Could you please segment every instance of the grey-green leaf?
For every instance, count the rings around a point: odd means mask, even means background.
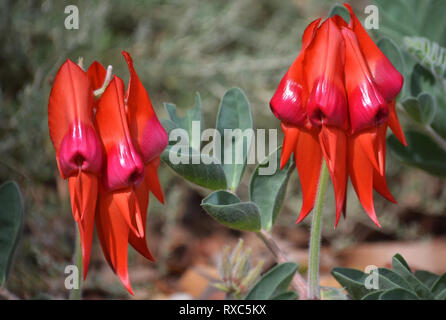
[[[196,93],[195,106],[187,111],[184,117],[179,117],[176,110],[176,106],[174,104],[166,103],[164,104],[166,109],[168,112],[171,121],[179,128],[186,130],[188,136],[190,147],[196,150],[200,150],[200,141],[201,132],[203,128],[202,111],[202,106],[201,99],[199,93]],[[193,125],[195,121],[199,126],[198,130],[193,131]],[[171,125],[173,124],[167,123],[169,126],[166,130],[173,126]],[[163,126],[165,123],[163,121]]]
[[[221,164],[219,164],[217,160],[208,155],[201,154],[189,148],[187,152],[182,153],[180,149],[178,150],[170,146],[165,149],[160,158],[178,174],[187,180],[200,186],[213,190],[226,189],[226,178]],[[181,162],[177,161],[171,161],[181,156],[185,160]],[[194,164],[194,160],[200,161],[201,163]],[[203,161],[205,161],[210,164],[204,164]]]
[[[393,40],[387,37],[384,37],[379,40],[377,45],[380,49],[386,56],[391,62],[396,69],[402,74],[406,73],[405,72],[405,63],[403,55],[401,51],[398,46],[397,46]]]
[[[382,293],[379,297],[379,300],[419,300],[419,298],[412,292],[408,290],[400,288],[396,288],[388,290],[387,290]]]
[[[7,182],[0,186],[0,286],[3,286],[6,282],[12,266],[13,256],[19,240],[23,223],[23,199],[19,187],[15,182],[11,181],[12,182]]]
[[[272,227],[281,209],[285,196],[289,178],[295,167],[292,160],[289,161],[281,171],[279,167],[280,163],[280,157],[282,148],[280,147],[268,156],[256,169],[251,178],[250,187],[250,195],[251,201],[255,202],[259,207],[261,215],[262,224],[262,228],[269,231]],[[269,172],[271,167],[276,169],[272,172]]]
[[[349,268],[336,267],[330,272],[333,276],[345,289],[350,295],[354,299],[360,299],[366,295],[372,291],[365,287],[365,283],[366,279],[369,275],[361,271]]]
[[[427,288],[431,289],[435,282],[437,281],[440,276],[431,272],[423,270],[416,270],[414,274]]]
[[[230,192],[221,190],[213,192],[202,201],[201,205],[206,212],[212,216],[215,220],[228,227],[239,230],[248,231],[259,231],[261,227],[260,213],[257,205],[252,202],[241,202],[237,196]]]
[[[397,254],[392,258],[392,270],[396,273],[400,275],[410,286],[413,292],[419,297],[425,299],[434,299],[434,297],[428,288],[422,283],[415,276],[411,271],[407,263],[402,257],[401,255]]]
[[[393,153],[398,159],[407,164],[424,170],[434,175],[446,176],[446,152],[441,148],[429,137],[417,131],[406,131],[405,134],[407,140],[408,146],[404,147],[393,135],[388,137],[388,145]]]
[[[221,155],[221,160],[226,176],[229,188],[235,192],[239,184],[246,166],[248,154],[253,137],[252,130],[246,130],[253,128],[253,120],[249,102],[242,90],[238,88],[232,88],[225,93],[221,101],[218,113],[216,127],[221,136],[221,146],[223,151]],[[242,130],[237,133],[237,129]]]
[[[282,293],[275,296],[270,299],[272,300],[297,300],[299,296],[297,292],[292,291],[288,291],[283,293]]]
[[[446,290],[446,273],[443,274],[443,275],[438,278],[435,282],[432,287],[432,293],[437,296],[445,290]]]
[[[335,4],[331,9],[329,15],[329,17],[333,17],[334,15],[338,15],[342,17],[348,24],[350,20],[350,16],[348,11],[344,6],[337,4]]]
[[[379,300],[380,295],[385,291],[383,290],[376,290],[378,291],[371,292],[362,297],[361,301],[362,300]]]
[[[294,263],[288,262],[276,266],[270,270],[265,274],[262,277],[256,284],[248,293],[245,298],[247,300],[267,300],[282,294],[286,292],[294,275],[298,269],[298,265]]]

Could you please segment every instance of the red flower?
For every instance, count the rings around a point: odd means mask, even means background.
[[[373,188],[391,202],[395,202],[387,187],[385,176],[385,138],[388,125],[403,144],[407,144],[395,111],[395,100],[402,87],[403,79],[401,75],[370,38],[354,14],[350,6],[345,4],[351,15],[351,19],[348,25],[341,17],[336,15],[326,20],[319,26],[320,19],[311,23],[304,32],[301,51],[293,64],[283,78],[270,103],[271,108],[276,117],[282,122],[282,129],[285,135],[282,152],[281,168],[287,163],[290,156],[294,152],[297,169],[299,173],[303,196],[303,204],[297,222],[302,221],[311,211],[314,205],[319,182],[322,159],[325,159],[334,187],[336,206],[336,226],[342,213],[346,211],[346,201],[347,179],[349,175],[362,206],[373,221],[379,226],[373,203]]]
[[[106,77],[106,70],[100,63],[94,62],[86,72],[69,60],[62,65],[57,75],[50,95],[49,106],[49,121],[50,135],[55,149],[60,172],[63,178],[68,178],[73,214],[80,229],[85,279],[88,271],[94,222],[106,260],[118,275],[128,291],[132,293],[128,275],[127,260],[127,250],[129,242],[138,252],[150,260],[154,260],[147,246],[146,239],[146,221],[150,190],[161,202],[165,202],[157,174],[161,153],[167,145],[167,135],[157,118],[147,94],[133,67],[133,63],[129,53],[123,52],[130,71],[129,85],[125,91],[123,80],[116,76],[109,83],[99,100],[95,101],[93,91],[102,87]]]

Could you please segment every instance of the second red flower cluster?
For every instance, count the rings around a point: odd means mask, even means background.
[[[385,177],[385,161],[386,131],[389,126],[402,143],[406,144],[404,136],[395,111],[395,100],[403,85],[403,78],[366,32],[349,5],[345,4],[350,13],[349,25],[338,15],[328,18],[319,26],[321,18],[314,21],[305,29],[302,39],[302,50],[283,78],[270,103],[271,108],[276,117],[281,120],[285,136],[283,146],[281,165],[285,166],[290,156],[294,152],[303,194],[303,204],[298,221],[303,220],[313,208],[320,176],[322,161],[325,158],[333,183],[336,202],[336,225],[341,214],[346,208],[347,180],[349,176],[362,205],[372,220],[378,225],[373,200],[373,189],[391,201],[395,201],[388,189]]]

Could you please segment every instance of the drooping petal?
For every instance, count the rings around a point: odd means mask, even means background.
[[[150,99],[134,68],[132,59],[126,51],[121,51],[129,67],[130,77],[129,84],[127,89],[126,96],[129,127],[133,140],[135,146],[142,156],[144,164],[146,164],[161,154],[166,147],[168,142],[167,133],[159,121],[153,109]]]
[[[317,27],[321,19],[317,19],[310,24],[305,31],[302,40],[302,48],[298,56],[284,76],[281,81],[270,102],[270,107],[273,113],[278,119],[287,124],[298,126],[303,125],[306,120],[305,104],[308,94],[308,89],[304,86],[303,69],[303,62],[306,49],[313,39]]]
[[[122,189],[111,192],[113,201],[118,208],[130,228],[131,233],[133,233],[140,238],[144,237],[145,224],[143,222],[142,215],[136,195],[133,187]],[[140,184],[144,182],[143,180]]]
[[[86,278],[88,271],[93,236],[94,224],[94,220],[98,190],[98,177],[94,174],[87,172],[80,171],[78,175],[69,177],[68,180],[72,211],[79,228],[82,250],[84,279]]]
[[[280,169],[282,170],[288,162],[290,157],[293,152],[295,152],[298,140],[300,130],[297,127],[289,126],[283,123],[281,123],[281,127],[284,134],[281,157],[280,162]]]
[[[348,119],[347,104],[343,80],[344,64],[344,42],[340,31],[334,19],[330,18],[323,22],[317,31],[313,40],[306,50],[304,61],[304,70],[307,86],[310,91],[307,104],[307,111],[308,117],[312,124],[318,126],[324,124],[338,127],[348,129]]]
[[[103,173],[103,183],[108,191],[116,190],[133,186],[141,183],[144,178],[144,165],[141,157],[134,146],[128,126],[124,103],[124,85],[120,77],[114,76],[107,88],[100,99],[95,119],[96,127],[101,138],[105,150],[106,156],[105,167]]]
[[[149,191],[158,199],[158,201],[164,204],[164,198],[163,191],[161,185],[159,181],[158,172],[157,172],[160,162],[160,157],[156,157],[148,163],[145,167],[146,174],[145,178],[145,182],[147,186]]]
[[[303,204],[298,218],[296,223],[301,222],[310,212],[313,208],[317,192],[319,181],[322,162],[322,152],[318,140],[317,131],[312,131],[302,130],[299,135],[298,141],[295,153],[295,159],[300,181],[303,198]]]
[[[77,174],[79,167],[84,171],[95,173],[100,171],[102,160],[102,154],[99,140],[93,126],[93,93],[86,73],[75,63],[68,59],[60,68],[55,78],[50,95],[48,107],[48,120],[50,137],[55,148],[59,167],[62,177],[66,178],[71,175]]]
[[[120,211],[114,202],[113,199],[112,193],[106,191],[102,188],[100,188],[98,209],[95,218],[97,232],[105,258],[112,269],[119,277],[122,283],[129,292],[129,293],[133,295],[133,293],[129,279],[128,268],[128,250],[129,228]]]
[[[350,20],[349,27],[352,29],[358,40],[360,48],[364,55],[375,83],[386,101],[389,102],[395,99],[401,90],[404,80],[402,76],[389,60],[382,52],[367,33],[354,13],[350,5],[344,4],[347,9],[349,10],[351,19]]]
[[[407,142],[405,136],[398,118],[397,113],[395,107],[395,101],[392,101],[389,105],[390,112],[389,114],[388,125],[399,141],[405,146],[407,146]]]
[[[96,61],[94,61],[89,67],[87,70],[87,75],[89,79],[92,86],[92,89],[95,90],[99,89],[102,87],[106,77],[106,70],[103,66],[103,65]]]
[[[384,164],[383,166],[383,170],[381,173],[374,169],[373,182],[373,186],[375,190],[379,193],[386,199],[396,204],[396,201],[390,192],[387,185],[385,173],[385,166],[386,144],[386,137],[387,125],[384,125],[380,127],[379,126],[377,134],[378,136],[377,142],[378,156],[379,162]]]
[[[378,126],[363,130],[355,136],[360,143],[364,153],[366,154],[369,160],[374,167],[380,175],[383,175],[385,170],[385,158],[379,148],[380,144],[381,146],[380,138],[378,134]]]
[[[370,72],[366,61],[362,53],[355,35],[350,29],[342,28],[341,31],[345,41],[345,85],[348,97],[350,121],[353,134],[361,130],[382,125],[387,121],[389,113],[389,108],[385,99],[376,85]]]
[[[374,170],[373,166],[364,152],[360,142],[354,135],[348,137],[348,155],[347,159],[348,165],[348,170],[351,181],[361,204],[366,212],[375,224],[380,227],[375,211],[373,199],[373,174]]]
[[[335,227],[336,227],[342,212],[345,211],[347,181],[347,138],[346,133],[342,129],[335,127],[323,125],[319,134],[319,140],[322,150],[333,184],[336,206],[336,218]]]
[[[145,181],[135,187],[135,192],[139,207],[141,211],[141,215],[143,220],[142,222],[145,228],[146,226],[147,212],[149,201],[149,189]],[[144,237],[139,237],[130,231],[129,238],[129,242],[133,247],[136,250],[142,255],[151,261],[155,261],[155,260],[150,251],[147,245],[147,233],[145,229],[144,233]]]

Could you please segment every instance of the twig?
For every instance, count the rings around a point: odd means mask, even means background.
[[[255,233],[263,242],[273,255],[277,263],[284,263],[289,261],[284,253],[277,244],[270,234],[263,230]],[[296,272],[292,280],[292,286],[298,291],[300,300],[306,300],[307,296],[308,287],[306,282],[300,274]]]

